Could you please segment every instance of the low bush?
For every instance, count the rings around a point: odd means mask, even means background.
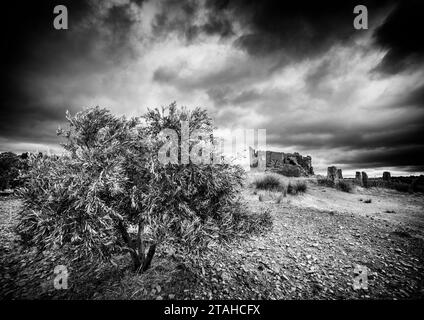
[[[292,195],[297,195],[297,194],[306,192],[307,188],[307,183],[304,181],[290,181],[287,187],[287,193],[291,194]]]
[[[411,188],[410,184],[401,182],[394,182],[390,184],[390,186],[391,188],[396,190],[400,192],[408,192],[412,189]]]
[[[317,181],[318,185],[323,186],[330,187],[334,187],[334,182],[332,180],[325,178],[318,178]]]
[[[279,178],[273,175],[266,175],[258,178],[254,181],[254,184],[257,189],[264,190],[277,191],[281,190],[284,186],[281,182]]]
[[[0,190],[10,189],[11,188],[13,189],[20,186],[21,182],[20,177],[20,172],[26,169],[25,165],[25,161],[15,154],[10,152],[5,152],[0,154]]]
[[[334,188],[335,188],[344,192],[349,192],[347,193],[353,192],[354,188],[354,184],[353,183],[342,179],[337,181],[335,184],[332,180],[324,178],[320,178],[322,179],[317,179],[317,181],[318,185],[323,186]]]
[[[353,192],[354,188],[353,182],[352,184],[351,182],[344,180],[339,180],[336,185],[336,188],[344,192],[350,193]]]

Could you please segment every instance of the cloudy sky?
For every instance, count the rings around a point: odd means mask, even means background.
[[[149,108],[167,105],[174,101],[190,108],[200,106],[208,109],[219,129],[262,128],[267,129],[267,143],[270,149],[311,155],[317,172],[323,173],[329,165],[340,166],[348,175],[364,168],[372,176],[388,169],[396,174],[424,173],[424,129],[424,44],[423,40],[424,8],[423,1],[297,1],[293,4],[279,5],[272,1],[180,1],[138,1],[134,0],[82,1],[56,1],[17,1],[1,11],[2,55],[2,87],[0,119],[0,151],[10,150],[16,152],[57,149],[58,141],[55,132],[58,125],[64,123],[65,110],[76,112],[86,107],[97,105],[108,108],[116,114],[139,115]],[[53,29],[53,7],[58,4],[67,5],[69,15],[69,30]],[[355,30],[353,8],[359,4],[367,5],[369,15],[368,30]]]

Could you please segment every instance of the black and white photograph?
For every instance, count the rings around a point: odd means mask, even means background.
[[[424,300],[424,1],[415,0],[292,1],[250,0],[15,0],[1,6],[0,204],[0,300],[143,300],[145,304],[161,300],[156,319],[200,318],[205,313],[212,319],[223,315],[258,316],[267,312],[260,301],[315,300]]]

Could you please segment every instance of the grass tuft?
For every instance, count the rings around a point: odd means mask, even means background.
[[[264,190],[279,191],[281,190],[283,186],[280,180],[278,177],[271,175],[267,175],[260,177],[255,180],[254,184],[257,189]]]
[[[292,195],[297,195],[297,194],[306,192],[307,188],[307,185],[305,181],[294,181],[296,182],[290,181],[287,188],[287,192]]]

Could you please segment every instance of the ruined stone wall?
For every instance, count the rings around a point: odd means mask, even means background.
[[[340,180],[344,180],[343,179],[342,169],[338,168],[334,166],[330,166],[327,170],[327,179],[335,183]]]
[[[278,170],[281,169],[285,172],[290,171],[297,172],[301,176],[306,176],[313,175],[314,173],[312,165],[312,158],[309,156],[304,157],[298,153],[287,153],[281,152],[267,151],[265,152],[266,158],[266,168]],[[249,148],[250,159],[250,163],[251,167],[258,167],[258,152],[251,148]]]

